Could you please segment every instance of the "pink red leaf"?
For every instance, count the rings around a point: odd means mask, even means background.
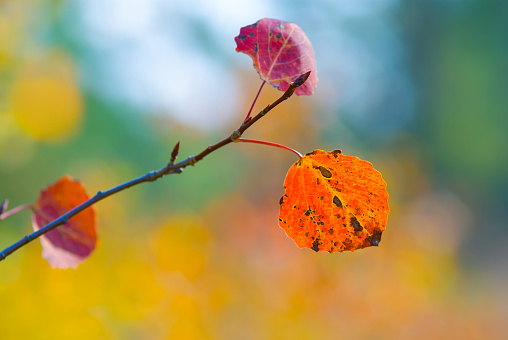
[[[75,268],[78,264],[86,259],[95,248],[97,241],[95,218],[95,210],[91,207],[84,210],[75,216],[69,219],[68,222],[46,233],[40,237],[43,248],[43,256],[53,268],[67,268],[71,267]],[[72,179],[68,176],[64,176],[54,184],[47,187],[40,195],[34,206],[36,212],[32,216],[34,230],[38,230],[43,226],[59,217],[89,199],[89,197],[81,183]]]
[[[279,224],[299,247],[306,247],[316,251],[324,250],[330,252],[352,251],[363,248],[378,245],[381,239],[381,234],[385,229],[389,212],[386,184],[379,172],[374,169],[371,163],[361,160],[356,157],[343,155],[340,150],[325,152],[321,150],[316,150],[308,154],[291,166],[284,183],[285,193],[281,199],[280,206]]]
[[[312,95],[318,81],[314,56],[311,44],[302,29],[293,23],[275,19],[264,18],[253,24],[241,28],[240,33],[235,39],[237,46],[236,51],[245,53],[253,59],[253,65],[263,79],[279,90],[284,91],[288,89],[290,83],[302,74],[311,71],[309,79],[301,86],[296,89],[295,94],[300,95]]]

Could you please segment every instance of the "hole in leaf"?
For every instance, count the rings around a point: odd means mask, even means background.
[[[322,176],[326,178],[330,178],[332,177],[332,173],[329,170],[322,166],[320,166],[316,168],[321,172],[321,174]]]
[[[333,201],[333,202],[337,207],[342,208],[342,203],[340,199],[336,196],[334,196]]]

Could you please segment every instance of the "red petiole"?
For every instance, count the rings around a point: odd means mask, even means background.
[[[29,204],[25,204],[21,205],[8,211],[6,211],[0,214],[0,220],[4,219],[17,213],[24,210],[33,210],[33,205]]]
[[[291,148],[281,144],[270,142],[257,140],[241,138],[239,138],[235,140],[235,142],[239,142],[250,143],[260,144],[281,148],[290,151],[294,153],[299,156],[300,159],[303,159],[303,155],[297,151]]]
[[[260,87],[254,100],[246,117],[244,121],[244,122],[248,120],[250,116],[256,102],[263,87],[266,82],[264,79]]]

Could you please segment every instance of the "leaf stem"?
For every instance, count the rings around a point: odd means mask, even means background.
[[[33,205],[29,204],[23,204],[19,206],[0,214],[0,220],[2,220],[15,214],[21,211],[26,210],[33,210]]]
[[[243,138],[239,138],[235,140],[235,142],[239,142],[250,143],[260,144],[281,148],[290,151],[296,154],[301,160],[304,156],[299,152],[298,151],[284,145],[272,142],[263,141],[259,140],[247,139]]]
[[[274,102],[259,112],[256,116],[243,122],[241,126],[229,136],[213,145],[210,145],[197,155],[189,157],[181,162],[174,164],[170,161],[162,168],[156,171],[152,171],[105,191],[99,191],[91,198],[54,220],[8,247],[0,252],[0,261],[5,260],[7,256],[33,240],[61,225],[65,224],[68,220],[82,211],[103,199],[133,186],[145,182],[152,182],[166,175],[181,173],[183,169],[190,165],[194,166],[197,162],[201,160],[211,153],[239,139],[244,132],[275,107],[292,96],[296,89],[304,83],[308,77],[310,72],[308,72],[297,78],[281,96]]]
[[[244,120],[244,122],[248,120],[250,116],[256,102],[262,89],[266,82],[264,79],[258,91],[254,100],[246,117]]]

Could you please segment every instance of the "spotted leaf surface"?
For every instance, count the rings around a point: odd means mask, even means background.
[[[56,228],[46,233],[40,237],[41,243],[43,247],[43,256],[53,268],[75,268],[78,264],[86,259],[95,248],[97,240],[95,218],[95,213],[92,207],[84,210],[75,216],[69,219],[67,223]],[[57,182],[43,190],[34,206],[36,213],[32,214],[32,219],[34,230],[38,230],[43,226],[57,218],[89,199],[85,189],[80,182],[72,179],[68,176],[64,176]]]
[[[316,251],[340,252],[345,251],[351,251],[371,246],[378,246],[386,226],[389,211],[386,185],[380,173],[374,169],[371,163],[352,156],[343,155],[339,149],[329,152],[316,149],[291,166],[284,183],[285,192],[280,201],[279,224],[300,248],[306,247]]]
[[[263,79],[279,90],[284,91],[288,89],[290,83],[302,74],[311,71],[309,79],[301,86],[296,89],[295,94],[300,95],[312,95],[318,81],[314,56],[311,44],[309,40],[301,28],[295,24],[290,22],[274,19],[264,18],[253,24],[241,28],[240,33],[235,39],[237,46],[236,51],[245,53],[252,58],[254,67]]]

